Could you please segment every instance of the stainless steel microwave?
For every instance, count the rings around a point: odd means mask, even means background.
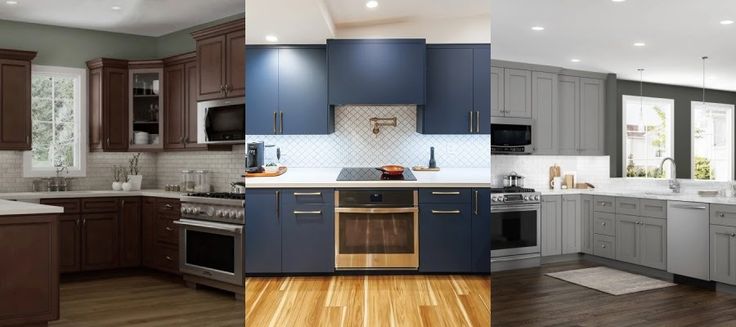
[[[532,119],[523,118],[492,117],[491,122],[491,150],[492,154],[532,154],[534,150],[532,134],[532,127],[533,123]]]
[[[197,114],[198,130],[198,136],[197,143],[212,144],[244,144],[245,136],[245,101],[244,97],[238,97],[198,102]]]

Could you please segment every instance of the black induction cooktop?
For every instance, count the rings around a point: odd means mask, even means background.
[[[402,175],[392,176],[384,174],[376,168],[372,167],[351,167],[349,168],[343,168],[340,172],[337,178],[337,181],[378,181],[385,180],[390,181],[394,180],[401,181],[416,181],[416,178],[409,169],[405,169]]]

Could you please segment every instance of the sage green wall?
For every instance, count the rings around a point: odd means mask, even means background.
[[[702,101],[702,89],[699,88],[651,83],[643,83],[643,95],[647,97],[674,99],[675,106],[674,111],[674,143],[675,159],[677,163],[677,178],[691,178],[691,162],[690,158],[691,152],[691,101]],[[617,84],[617,104],[613,107],[616,111],[614,128],[606,128],[607,140],[615,139],[616,148],[608,151],[611,158],[611,177],[621,177],[622,173],[622,110],[622,95],[638,96],[640,92],[640,85],[638,81],[618,80]],[[715,103],[736,104],[736,92],[713,90],[706,90],[706,101]],[[615,116],[607,114],[607,118]],[[607,126],[613,122],[607,121]]]
[[[87,60],[99,57],[104,57],[130,59],[145,59],[156,58],[158,49],[156,38],[150,37],[63,27],[10,21],[0,20],[0,48],[37,51],[37,57],[33,60],[34,64],[85,68]]]
[[[245,13],[241,13],[220,19],[211,22],[161,36],[157,40],[157,57],[162,58],[188,52],[195,51],[195,43],[191,35],[192,32],[208,27],[238,19],[244,19]]]

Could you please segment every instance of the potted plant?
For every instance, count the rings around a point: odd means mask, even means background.
[[[118,191],[122,190],[123,179],[125,175],[125,171],[122,166],[114,165],[112,168],[113,179],[112,188],[114,191]]]
[[[136,191],[141,189],[143,175],[140,175],[139,162],[139,158],[142,153],[138,153],[133,155],[129,161],[128,176],[128,182],[130,185],[130,190]]]
[[[129,177],[130,175],[125,176],[124,174],[125,180],[126,181],[121,184],[122,190],[127,192],[132,190],[132,184],[129,179]],[[121,167],[121,170],[123,171],[123,175],[125,170],[125,169]]]

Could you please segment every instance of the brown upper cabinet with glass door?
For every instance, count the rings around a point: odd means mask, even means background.
[[[243,19],[215,26],[192,33],[193,37],[196,41],[198,74],[199,78],[198,87],[198,101],[245,96],[245,78],[244,74],[245,56],[245,20]]]

